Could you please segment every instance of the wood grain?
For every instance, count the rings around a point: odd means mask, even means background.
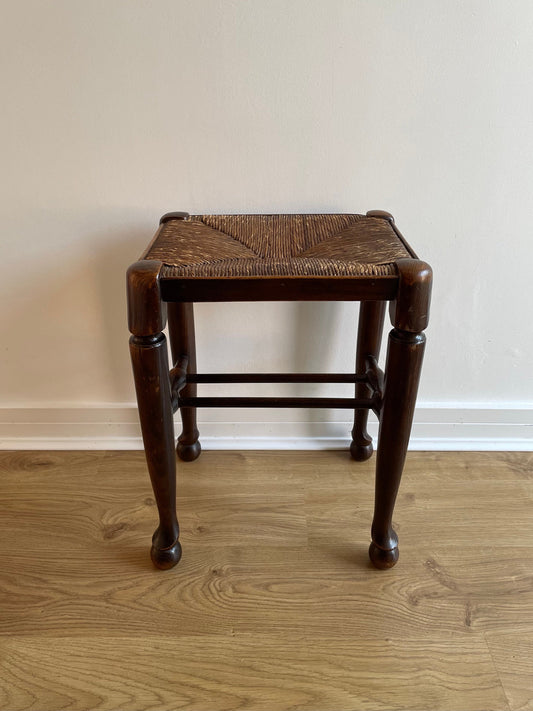
[[[32,637],[0,641],[5,663],[6,690],[3,697],[3,708],[15,711],[27,708],[113,711],[117,709],[184,709],[191,711],[246,709],[253,711],[275,711],[279,709],[360,709],[377,710],[404,708],[424,711],[428,709],[497,710],[508,708],[494,670],[491,658],[481,639],[465,640],[460,647],[451,639],[433,641],[344,639],[307,636],[238,635],[227,637],[204,635],[169,639],[123,637],[44,640]]]
[[[179,567],[166,573],[152,569],[147,544],[157,514],[142,452],[83,453],[30,452],[0,453],[0,708],[5,709],[236,709],[532,709],[531,667],[533,624],[533,529],[530,524],[533,489],[532,455],[516,453],[413,453],[409,454],[397,506],[402,545],[400,565],[391,571],[375,571],[368,562],[367,551],[373,499],[373,462],[354,463],[347,452],[204,452],[198,461],[178,465],[178,506],[184,551]]]

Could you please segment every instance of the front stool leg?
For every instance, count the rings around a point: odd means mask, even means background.
[[[365,376],[368,365],[368,359],[371,355],[378,361],[381,342],[386,302],[380,301],[367,301],[360,304],[356,358],[356,375]],[[354,425],[352,431],[352,441],[350,447],[350,452],[353,459],[359,461],[367,460],[373,453],[372,439],[367,431],[368,409],[355,409]],[[364,382],[358,382],[355,388],[355,398],[370,398],[372,394],[371,388]]]
[[[187,374],[196,374],[196,355],[193,303],[168,303],[169,333],[172,357],[175,364],[182,356],[187,356]],[[184,461],[193,461],[200,455],[201,451],[197,421],[196,408],[188,407],[181,407],[180,412],[182,423],[182,431],[178,439],[177,452],[180,459]],[[189,382],[179,393],[184,397],[195,397],[197,393],[197,385]]]
[[[431,268],[426,263],[413,259],[404,259],[397,262],[400,280],[397,300],[391,304],[391,315],[394,327],[389,336],[383,401],[381,410],[376,470],[375,505],[372,529],[372,540],[369,551],[371,561],[378,568],[389,568],[395,565],[399,557],[398,538],[392,526],[393,511],[399,487],[409,440],[425,344],[425,335],[421,332],[427,327],[432,278]]]
[[[181,557],[181,546],[179,540],[179,527],[176,515],[176,460],[174,446],[174,430],[167,347],[166,339],[162,331],[165,324],[164,304],[160,301],[159,286],[159,271],[162,263],[155,260],[143,260],[132,265],[128,271],[128,305],[129,327],[131,332],[130,349],[142,432],[147,463],[159,515],[159,524],[152,539],[151,558],[156,567],[166,569],[176,565]]]

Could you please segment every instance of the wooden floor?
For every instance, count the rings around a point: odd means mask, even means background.
[[[0,708],[12,711],[183,709],[188,711],[249,710],[447,709],[452,710],[533,709],[533,455],[516,453],[410,453],[396,510],[401,560],[394,570],[379,572],[368,566],[367,553],[373,498],[373,461],[357,465],[344,452],[204,452],[197,462],[179,465],[179,508],[184,554],[179,567],[163,573],[152,568],[147,550],[157,517],[142,452],[6,452],[0,454]]]

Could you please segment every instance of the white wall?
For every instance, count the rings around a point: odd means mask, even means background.
[[[449,408],[448,425],[457,427],[466,412],[489,412],[492,430],[477,435],[489,440],[505,425],[518,425],[525,447],[533,425],[533,335],[528,310],[531,295],[533,200],[533,2],[525,0],[3,0],[0,38],[2,171],[1,204],[2,263],[1,294],[0,442],[7,447],[17,439],[98,437],[87,422],[110,434],[137,436],[125,317],[124,272],[150,238],[161,214],[172,209],[193,212],[361,212],[378,207],[392,212],[404,234],[435,271],[433,310],[419,403],[429,419]],[[350,369],[354,363],[355,309],[347,304],[201,305],[197,311],[200,367],[204,370]],[[309,420],[345,421],[346,413],[251,413],[256,421],[286,422],[265,432],[335,436],[331,425],[305,425]],[[247,413],[202,413],[208,435],[231,434],[232,421],[242,420]],[[339,347],[328,351],[319,331],[334,335]],[[233,337],[228,340],[226,326],[231,320]]]

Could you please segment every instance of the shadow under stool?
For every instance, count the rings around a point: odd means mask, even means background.
[[[398,539],[391,522],[409,439],[425,343],[424,330],[428,324],[432,271],[427,263],[420,261],[397,229],[390,213],[372,210],[366,214],[192,215],[179,211],[162,216],[159,229],[139,261],[128,268],[127,281],[130,348],[146,458],[159,514],[159,523],[152,540],[151,557],[157,568],[172,568],[181,558],[181,549],[176,511],[176,453],[182,461],[194,461],[201,453],[196,417],[197,407],[316,407],[353,409],[355,413],[350,452],[354,460],[367,460],[373,452],[372,441],[366,430],[369,409],[379,418],[379,444],[376,463],[375,504],[369,555],[376,568],[391,568],[398,560]],[[231,301],[360,301],[355,373],[339,374],[198,374],[196,367],[193,302],[227,302]],[[335,382],[355,384],[355,398],[279,397],[197,397],[197,383],[240,383]],[[377,364],[387,301],[393,328],[389,335],[384,373]],[[179,409],[184,427],[176,445],[172,413]],[[163,332],[167,319],[173,364],[169,370],[167,343]]]

